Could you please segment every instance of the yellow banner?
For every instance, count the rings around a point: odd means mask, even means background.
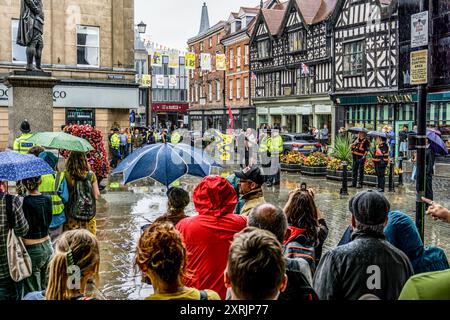
[[[214,132],[215,140],[217,143],[216,147],[219,152],[220,158],[223,161],[227,161],[231,159],[232,144],[233,140],[233,136],[231,135],[222,134],[222,133],[216,130]]]
[[[178,68],[179,62],[179,52],[175,50],[174,50],[169,53],[169,68]]]
[[[195,69],[195,53],[189,52],[187,54],[186,52],[185,59],[186,69],[192,70]]]
[[[155,52],[154,53],[152,59],[152,65],[155,66],[162,66],[162,56],[161,52],[157,51]]]
[[[143,76],[142,74],[141,81],[141,86],[146,87],[151,87],[151,75],[145,74]]]
[[[226,58],[225,54],[217,54],[216,57],[216,70],[222,71],[226,70]]]

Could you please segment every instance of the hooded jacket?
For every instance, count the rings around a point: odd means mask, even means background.
[[[248,216],[253,209],[259,205],[267,203],[266,202],[263,193],[262,189],[258,187],[258,189],[253,190],[246,194],[241,196],[244,202],[244,204],[240,212],[242,216]]]
[[[192,274],[192,278],[185,281],[185,285],[189,287],[193,287],[200,290],[209,289],[216,291],[223,300],[226,296],[226,288],[224,282],[224,272],[227,264],[229,248],[235,234],[239,232],[246,227],[247,218],[234,214],[237,198],[236,192],[227,180],[218,176],[209,176],[204,178],[194,190],[193,200],[196,210],[199,215],[183,219],[175,226],[180,232],[187,250],[187,271]]]
[[[407,256],[384,239],[384,235],[359,231],[355,231],[352,236],[352,241],[345,245],[336,248],[326,253],[322,258],[314,277],[314,288],[321,300],[357,300],[365,294],[373,294],[382,300],[397,300],[404,285],[413,274],[412,266]]]
[[[414,270],[415,274],[427,272],[446,270],[450,268],[445,252],[441,248],[435,247],[425,247],[415,224],[411,218],[404,213],[396,211],[389,212],[389,221],[384,231],[387,241],[406,254],[410,260]]]

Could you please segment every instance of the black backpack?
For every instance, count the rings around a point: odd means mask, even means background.
[[[75,179],[74,189],[71,195],[71,199],[69,202],[70,209],[69,211],[72,217],[77,220],[82,221],[90,221],[95,217],[96,213],[96,200],[93,194],[93,190],[92,181],[93,173],[89,172],[87,176],[83,179]]]

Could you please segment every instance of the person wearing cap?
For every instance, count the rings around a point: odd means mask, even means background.
[[[26,120],[24,120],[21,124],[20,128],[21,134],[17,139],[15,139],[13,146],[13,150],[22,154],[27,154],[28,152],[34,145],[33,143],[28,142],[28,139],[34,135],[31,132],[30,123]]]
[[[63,225],[67,221],[65,213],[64,206],[69,200],[69,193],[64,171],[58,173],[57,168],[58,158],[53,153],[48,151],[45,151],[39,154],[39,157],[48,163],[51,168],[55,170],[54,174],[41,175],[42,182],[37,190],[44,195],[50,196],[52,200],[52,209],[53,215],[49,230],[50,237],[52,242],[63,232]]]
[[[113,128],[114,133],[111,137],[111,141],[112,159],[110,165],[112,168],[116,168],[120,159],[120,145],[121,141],[119,132],[121,131],[117,128]]]
[[[357,300],[365,294],[372,294],[383,300],[397,300],[403,287],[407,281],[414,273],[413,268],[407,256],[401,251],[385,240],[384,229],[387,224],[390,205],[386,198],[381,193],[370,190],[358,194],[351,199],[349,205],[352,209],[352,226],[354,230],[349,243],[336,248],[328,252],[322,257],[314,277],[314,288],[321,300]]]
[[[261,204],[266,203],[261,186],[263,185],[264,181],[264,177],[261,172],[260,168],[256,166],[246,167],[241,171],[235,172],[236,177],[239,178],[239,187],[242,199],[244,200],[244,204],[240,212],[241,216],[248,216],[251,211],[256,207]]]

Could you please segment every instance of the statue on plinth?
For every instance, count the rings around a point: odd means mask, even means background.
[[[27,63],[26,70],[28,71],[37,70],[42,71],[41,66],[41,59],[43,47],[44,13],[42,0],[21,0],[21,7],[17,38],[17,44],[26,47]],[[35,59],[36,66],[34,69],[33,61]]]

